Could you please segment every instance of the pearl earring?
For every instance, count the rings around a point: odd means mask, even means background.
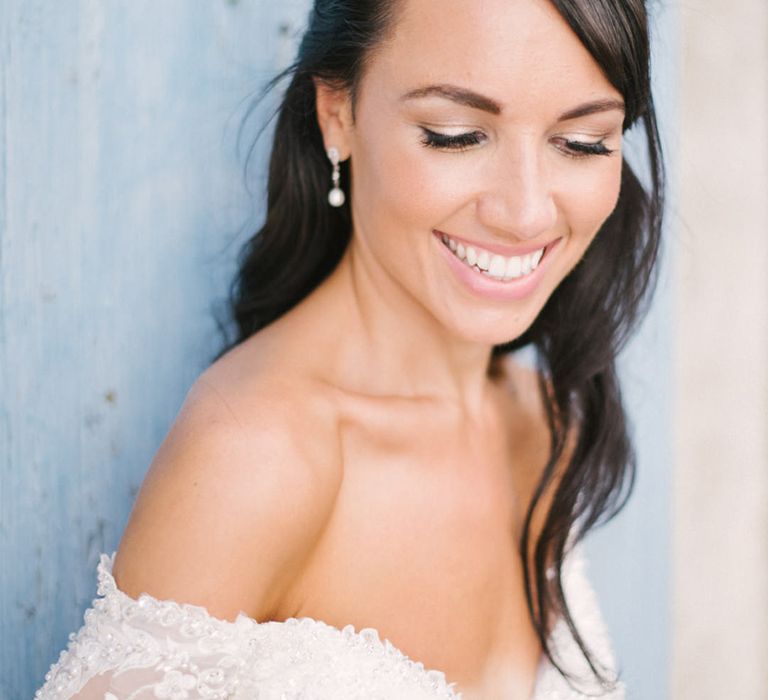
[[[345,201],[345,195],[343,191],[339,186],[340,175],[339,160],[339,151],[334,145],[328,149],[327,153],[328,157],[333,165],[332,177],[333,187],[328,194],[328,201],[331,206],[338,207],[342,206]]]

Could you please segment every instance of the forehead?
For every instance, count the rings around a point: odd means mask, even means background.
[[[394,99],[405,90],[432,83],[449,83],[458,84],[489,96],[511,110],[524,109],[527,104],[540,107],[550,104],[554,110],[588,98],[621,97],[605,77],[601,69],[567,23],[548,0],[398,0],[397,13],[390,37],[378,48],[369,67],[370,80],[382,96]]]

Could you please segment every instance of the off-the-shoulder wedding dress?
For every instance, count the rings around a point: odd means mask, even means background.
[[[203,607],[154,598],[144,593],[135,600],[118,589],[112,574],[113,555],[101,554],[97,568],[98,594],[85,614],[82,628],[69,636],[69,645],[51,667],[35,700],[62,700],[73,697],[103,700],[165,698],[171,700],[225,699],[230,700],[344,700],[355,699],[420,700],[462,697],[461,688],[448,680],[442,671],[426,669],[420,661],[412,660],[371,628],[335,627],[309,617],[259,623],[241,612],[234,622],[213,618]],[[615,661],[606,628],[585,570],[585,559],[581,543],[574,548],[564,562],[563,582],[567,599],[576,624],[601,661],[613,665]],[[580,682],[571,687],[545,656],[541,659],[532,700],[585,700],[596,695],[607,700],[624,700],[624,684],[603,695],[595,682]],[[587,665],[561,619],[551,634],[563,666],[585,680],[590,678]]]

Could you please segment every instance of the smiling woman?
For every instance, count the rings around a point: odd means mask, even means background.
[[[625,696],[598,607],[585,574],[580,542],[593,526],[620,511],[631,489],[635,469],[615,369],[615,356],[638,320],[652,284],[660,234],[662,171],[649,78],[647,16],[641,0],[488,0],[479,7],[459,0],[316,0],[296,62],[267,86],[290,76],[274,133],[265,224],[244,247],[231,298],[238,334],[198,380],[149,470],[116,557],[101,556],[98,598],[37,698],[99,697],[248,698],[501,698],[518,700]],[[640,121],[645,127],[652,172],[647,194],[622,157],[622,134]],[[535,371],[519,364],[513,350],[533,346],[539,363]]]

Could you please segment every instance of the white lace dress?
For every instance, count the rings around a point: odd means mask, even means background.
[[[69,698],[108,700],[164,698],[172,700],[336,700],[367,699],[421,700],[462,697],[460,688],[447,680],[443,671],[426,669],[422,663],[410,659],[372,628],[355,629],[351,624],[341,629],[309,617],[259,623],[241,612],[234,622],[213,618],[204,607],[153,598],[146,593],[134,600],[118,589],[111,572],[114,555],[101,554],[97,569],[98,594],[85,614],[82,628],[69,636],[69,644],[46,675],[44,684],[35,694],[36,700],[63,700]],[[576,546],[564,564],[564,587],[573,618],[600,660],[613,665],[615,661],[595,596],[587,578],[581,544]],[[596,695],[607,700],[624,700],[624,684],[602,695],[598,685],[582,682],[574,690],[545,657],[541,659],[532,700],[585,700]],[[551,634],[565,668],[586,679],[591,674],[562,619]]]

